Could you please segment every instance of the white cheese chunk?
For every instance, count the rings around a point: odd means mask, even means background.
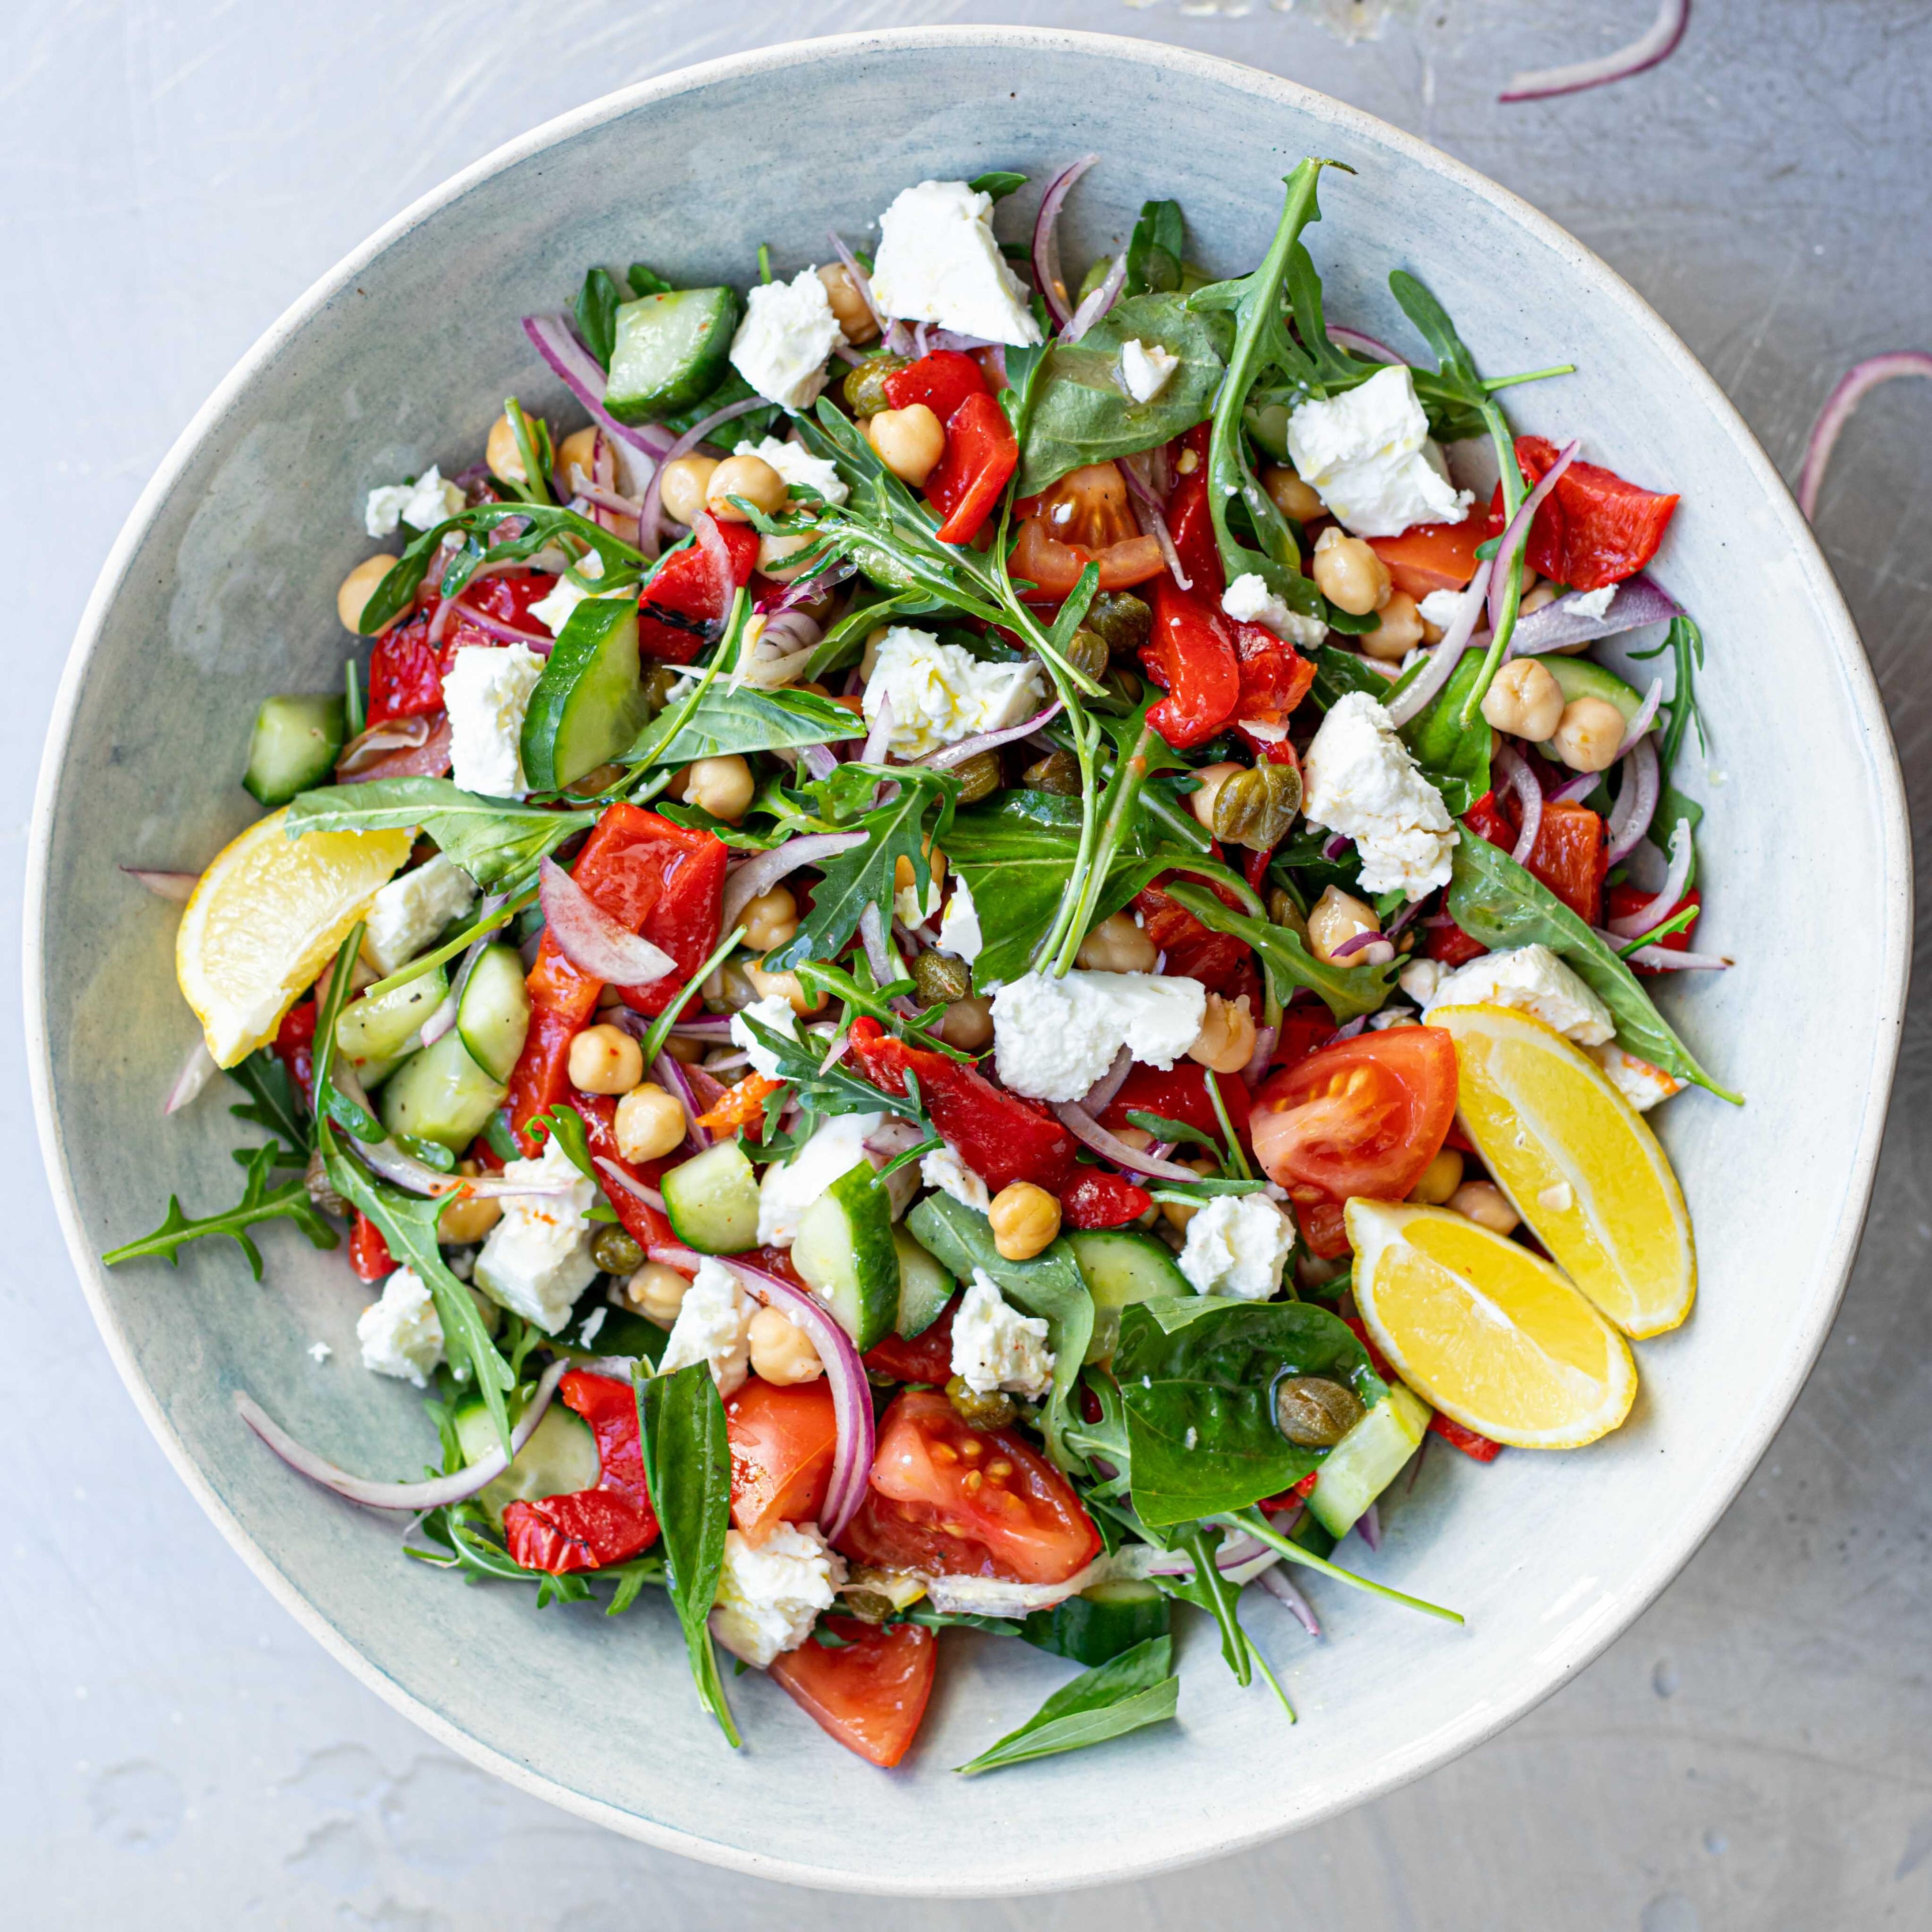
[[[937,939],[937,950],[970,964],[976,960],[984,945],[984,938],[976,905],[965,878],[956,874],[952,892],[946,901]]]
[[[1444,590],[1430,591],[1418,603],[1418,614],[1425,622],[1445,632],[1450,629],[1456,623],[1471,592],[1466,590]]]
[[[1564,600],[1563,608],[1570,614],[1593,620],[1606,616],[1620,587],[1613,583],[1587,592],[1574,593]]]
[[[803,411],[815,400],[825,384],[827,359],[844,338],[816,268],[807,267],[789,284],[781,281],[754,285],[748,291],[746,315],[735,334],[729,354],[731,364],[758,394],[792,411]]]
[[[1538,944],[1487,953],[1443,976],[1425,1006],[1424,1018],[1437,1008],[1475,1004],[1498,1005],[1528,1012],[1582,1046],[1593,1047],[1614,1038],[1613,1017],[1598,996],[1548,946]]]
[[[976,1268],[954,1315],[950,1368],[974,1394],[984,1395],[1003,1389],[1036,1400],[1045,1396],[1052,1385],[1055,1356],[1046,1346],[1049,1324],[1043,1318],[1024,1316],[1004,1301],[998,1286],[983,1270]]]
[[[505,1197],[502,1216],[491,1230],[474,1264],[474,1284],[494,1301],[551,1335],[562,1328],[576,1300],[598,1272],[590,1252],[592,1226],[587,1217],[598,1192],[553,1137],[537,1159],[512,1160],[502,1170],[505,1180],[566,1184],[563,1192]]]
[[[1267,1300],[1280,1290],[1284,1266],[1297,1241],[1294,1225],[1274,1203],[1262,1195],[1216,1196],[1190,1218],[1178,1264],[1198,1293],[1245,1300]]]
[[[1292,610],[1282,598],[1270,591],[1259,573],[1247,572],[1235,578],[1222,594],[1222,612],[1239,622],[1257,622],[1300,650],[1311,650],[1320,644],[1328,634],[1328,626],[1322,620],[1305,617]]]
[[[1120,360],[1122,384],[1133,401],[1142,404],[1153,400],[1166,387],[1180,365],[1180,358],[1159,344],[1144,344],[1138,338],[1130,338],[1123,344]]]
[[[944,1192],[978,1212],[986,1214],[990,1208],[990,1191],[986,1180],[967,1164],[952,1147],[950,1145],[923,1156],[920,1166],[920,1180],[926,1186]]]
[[[717,1594],[709,1620],[711,1633],[724,1648],[754,1668],[766,1669],[778,1655],[799,1647],[808,1639],[819,1612],[830,1608],[846,1575],[844,1558],[829,1547],[815,1525],[776,1524],[761,1544],[753,1545],[736,1528],[728,1530]]]
[[[386,976],[428,948],[448,924],[468,912],[477,895],[474,881],[440,852],[422,865],[392,880],[376,893],[368,916],[362,951],[379,976]]]
[[[959,646],[942,643],[934,634],[910,627],[894,626],[880,642],[863,694],[863,714],[868,724],[875,724],[882,705],[890,703],[892,722],[887,748],[902,760],[922,758],[950,744],[1019,722],[1040,709],[1043,702],[1040,672],[1031,662],[985,663]]]
[[[457,651],[454,664],[443,680],[443,698],[451,725],[453,780],[463,790],[492,797],[521,799],[528,788],[520,759],[520,735],[530,698],[544,667],[544,660],[521,643],[502,646],[466,646]]]
[[[1458,833],[1439,791],[1419,770],[1384,708],[1367,693],[1352,692],[1342,696],[1328,712],[1304,760],[1304,814],[1309,823],[1354,839],[1361,862],[1360,885],[1370,895],[1400,889],[1412,903],[1448,880]]]
[[[1397,982],[1402,991],[1420,1007],[1426,1009],[1446,972],[1441,962],[1423,957],[1412,960],[1397,976]]]
[[[358,1318],[356,1330],[364,1367],[374,1372],[410,1382],[418,1388],[427,1388],[428,1375],[444,1360],[444,1336],[430,1290],[412,1269],[404,1266],[388,1276],[380,1298],[365,1308]]]
[[[334,1352],[331,1345],[326,1341],[318,1340],[310,1344],[307,1352],[313,1360],[319,1366],[326,1363],[333,1355]]]
[[[1454,489],[1440,452],[1430,439],[1426,418],[1416,395],[1411,370],[1391,365],[1354,388],[1329,399],[1310,398],[1290,415],[1286,436],[1293,466],[1344,526],[1360,536],[1395,536],[1418,524],[1460,522],[1473,501],[1470,493]]]
[[[748,1370],[748,1328],[759,1305],[746,1292],[739,1276],[726,1264],[708,1255],[704,1258],[680,1304],[656,1372],[662,1376],[701,1361],[707,1365],[721,1396],[728,1398],[744,1384]]]
[[[1205,1012],[1205,991],[1200,982],[1184,977],[1078,970],[1057,976],[1034,972],[1001,986],[992,998],[995,1058],[1000,1078],[1010,1089],[1029,1097],[1060,1102],[1078,1100],[1108,1070],[1124,1045],[1135,1060],[1165,1070],[1184,1054],[1198,1036]]]
[[[908,928],[917,928],[939,913],[943,887],[938,876],[930,872],[922,896],[916,884],[896,888],[893,902],[895,916]]]
[[[848,501],[849,490],[832,461],[816,457],[800,444],[766,436],[755,444],[746,440],[738,442],[734,452],[738,456],[757,456],[776,470],[790,488],[814,490],[831,507],[842,506]]]
[[[992,228],[992,198],[962,182],[928,181],[901,191],[880,218],[881,238],[872,278],[872,294],[882,313],[890,317],[937,324],[964,335],[1017,346],[1037,345],[1042,338],[1022,285],[1005,261]]]
[[[796,1040],[796,1016],[788,997],[780,992],[764,996],[732,1017],[729,1034],[733,1043],[746,1050],[752,1070],[767,1078],[779,1078],[778,1064],[775,1055],[760,1042],[743,1021],[746,1016],[789,1039]]]
[[[1588,1050],[1602,1066],[1616,1089],[1638,1112],[1643,1112],[1682,1090],[1683,1083],[1657,1066],[1610,1041],[1593,1045]]]
[[[803,1146],[786,1160],[766,1166],[760,1181],[758,1240],[761,1244],[790,1246],[804,1213],[839,1178],[868,1157],[864,1143],[880,1130],[886,1118],[883,1112],[836,1116],[824,1121]]]
[[[369,491],[365,504],[365,530],[370,538],[383,538],[394,535],[402,522],[419,531],[427,531],[464,508],[464,492],[458,484],[441,479],[438,467],[434,464],[413,483],[380,487]]]

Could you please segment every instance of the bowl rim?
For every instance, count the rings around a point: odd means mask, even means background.
[[[686,66],[582,104],[496,148],[412,202],[314,282],[248,349],[184,427],[133,506],[88,598],[56,697],[31,818],[22,920],[23,992],[30,1085],[38,1131],[61,1228],[98,1329],[136,1408],[185,1485],[242,1560],[289,1613],[358,1681],[456,1754],[532,1796],[643,1843],[771,1881],[887,1895],[970,1897],[1071,1888],[1146,1876],[1230,1853],[1316,1824],[1442,1766],[1518,1720],[1598,1656],[1653,1603],[1724,1515],[1789,1413],[1822,1347],[1844,1292],[1868,1210],[1903,1024],[1910,960],[1913,884],[1904,781],[1880,694],[1850,612],[1815,537],[1778,470],[1728,398],[1674,330],[1612,269],[1547,215],[1462,162],[1378,117],[1292,80],[1239,62],[1133,37],[1056,28],[954,26],[871,30],[775,44]],[[1626,1583],[1616,1615],[1575,1631],[1568,1646],[1544,1652],[1506,1704],[1484,1704],[1357,1777],[1293,1822],[1240,1830],[1178,1851],[1143,1856],[1100,1846],[1008,1878],[942,1876],[916,1894],[859,1871],[779,1857],[667,1826],[556,1781],[472,1736],[379,1669],[311,1606],[217,1494],[172,1424],[112,1313],[102,1267],[86,1238],[55,1100],[43,966],[52,908],[49,870],[57,793],[92,657],[140,546],[201,444],[224,423],[257,372],[372,260],[476,186],[548,148],[657,101],[742,77],[876,52],[990,46],[1021,52],[1069,52],[1132,62],[1258,95],[1389,151],[1489,205],[1559,254],[1691,382],[1766,492],[1835,648],[1876,784],[1886,892],[1880,914],[1882,961],[1865,1107],[1817,1292],[1799,1318],[1751,1424],[1738,1433],[1706,1486],[1704,1509],[1685,1517]]]

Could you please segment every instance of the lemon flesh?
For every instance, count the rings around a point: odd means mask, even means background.
[[[408,830],[315,832],[294,840],[286,836],[286,811],[278,811],[248,828],[220,852],[203,874],[185,908],[176,939],[176,970],[181,991],[203,1028],[209,1052],[220,1067],[231,1067],[274,1037],[283,1016],[316,979],[380,889],[408,859],[413,841]]]
[[[1624,1420],[1636,1394],[1636,1372],[1627,1342],[1556,1270],[1521,1246],[1450,1211],[1417,1205],[1351,1199],[1344,1213],[1355,1257],[1354,1294],[1371,1334],[1402,1378],[1429,1402],[1464,1425],[1507,1444],[1530,1448],[1575,1448],[1599,1438]]]
[[[1592,1058],[1540,1021],[1518,1010],[1479,1005],[1436,1009],[1430,1019],[1454,1038],[1459,1066],[1458,1117],[1498,1184],[1552,1257],[1595,1306],[1626,1334],[1641,1339],[1678,1327],[1691,1312],[1697,1271],[1691,1224],[1678,1183],[1654,1134]]]

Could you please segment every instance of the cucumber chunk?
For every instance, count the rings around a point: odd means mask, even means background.
[[[954,1277],[902,1226],[896,1226],[892,1233],[898,1262],[899,1282],[896,1332],[908,1340],[917,1336],[938,1318],[958,1287]]]
[[[1537,659],[1552,675],[1562,692],[1566,704],[1586,696],[1599,697],[1616,706],[1628,722],[1634,717],[1643,702],[1640,694],[1621,677],[1588,658],[1546,652]]]
[[[1042,1650],[1092,1666],[1103,1664],[1142,1641],[1169,1633],[1172,1624],[1170,1600],[1150,1582],[1120,1579],[1099,1584],[1048,1610],[1034,1611],[1024,1618],[1019,1634],[1024,1640]]]
[[[1426,1432],[1432,1411],[1403,1384],[1391,1384],[1388,1396],[1356,1424],[1328,1453],[1307,1502],[1310,1514],[1337,1540],[1344,1536],[1414,1453]]]
[[[341,696],[284,695],[268,698],[260,707],[252,734],[243,785],[264,806],[277,807],[328,778],[345,740],[345,702]]]
[[[642,423],[698,401],[715,388],[728,373],[729,350],[740,316],[736,291],[728,287],[709,287],[655,293],[619,306],[616,314],[614,342],[604,400],[605,408],[622,423]]]
[[[636,602],[628,596],[587,598],[573,610],[533,691],[520,735],[520,758],[532,790],[555,790],[568,785],[628,750],[646,718],[648,705],[640,679]]]
[[[862,1159],[831,1186],[802,1216],[791,1252],[794,1267],[850,1336],[861,1354],[893,1330],[901,1304],[902,1274],[899,1252],[893,1238],[889,1192]]]
[[[681,1243],[702,1253],[725,1254],[740,1252],[758,1244],[760,1188],[753,1167],[735,1140],[724,1140],[662,1175],[660,1183],[668,1217]]]
[[[460,1155],[506,1099],[508,1089],[472,1060],[458,1030],[453,1029],[402,1063],[384,1085],[379,1110],[384,1125],[392,1134],[405,1134],[442,1144]]]
[[[1098,1363],[1111,1357],[1118,1342],[1121,1310],[1127,1306],[1162,1297],[1193,1294],[1192,1286],[1179,1269],[1172,1251],[1152,1234],[1131,1228],[1075,1232],[1067,1236],[1092,1295],[1096,1316],[1085,1360]]]
[[[336,1030],[337,1048],[362,1078],[365,1088],[372,1088],[411,1047],[423,1024],[434,1014],[448,993],[446,974],[440,966],[376,998],[362,997],[348,1004],[338,1018]]]
[[[507,1082],[524,1048],[533,1010],[518,951],[506,944],[487,946],[476,959],[459,1002],[456,1028],[474,1061],[494,1078]]]
[[[511,1501],[530,1501],[595,1488],[602,1472],[594,1434],[585,1422],[559,1400],[553,1400],[530,1438],[507,1469],[484,1488],[476,1498],[494,1528],[501,1528],[503,1509]],[[466,1465],[473,1465],[499,1444],[494,1424],[481,1397],[466,1397],[458,1406],[452,1419]]]

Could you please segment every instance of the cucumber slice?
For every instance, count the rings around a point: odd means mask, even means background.
[[[646,718],[648,706],[640,679],[636,602],[628,596],[586,598],[572,610],[532,692],[520,738],[523,766],[532,790],[560,790],[628,750]]]
[[[342,696],[290,695],[270,697],[260,706],[252,733],[244,785],[259,802],[270,808],[285,804],[301,792],[323,782],[330,775],[345,740],[345,704]]]
[[[380,1110],[383,1124],[392,1134],[407,1134],[442,1144],[460,1154],[506,1099],[508,1090],[472,1060],[459,1033],[454,1028],[405,1060],[387,1081],[381,1096]]]
[[[619,306],[616,314],[614,340],[604,400],[606,409],[622,423],[641,423],[696,402],[709,394],[727,375],[730,346],[740,318],[736,291],[728,287],[709,287],[655,293]]]
[[[758,1244],[759,1188],[755,1172],[736,1140],[723,1141],[662,1176],[660,1186],[672,1227],[682,1243],[698,1252],[718,1254],[739,1253]]]
[[[1635,716],[1642,702],[1640,694],[1621,677],[1588,658],[1546,652],[1538,659],[1555,678],[1567,704],[1586,695],[1601,698],[1616,706],[1628,722]]]
[[[476,959],[459,1002],[456,1028],[473,1060],[494,1078],[507,1081],[523,1051],[533,1010],[520,959],[516,950],[506,944],[487,946]]]
[[[895,1226],[892,1233],[898,1263],[899,1280],[896,1333],[908,1339],[916,1336],[938,1318],[958,1286],[951,1274],[902,1226]]]
[[[1113,1229],[1074,1232],[1067,1236],[1096,1305],[1096,1320],[1085,1360],[1094,1363],[1110,1358],[1118,1342],[1122,1308],[1157,1298],[1193,1294],[1192,1286],[1178,1268],[1172,1251],[1153,1235],[1135,1229]]]
[[[503,1508],[512,1501],[529,1501],[594,1488],[600,1479],[601,1464],[593,1433],[586,1423],[559,1400],[553,1401],[522,1450],[506,1470],[482,1491],[476,1499],[494,1528],[501,1528]],[[452,1420],[466,1464],[473,1465],[499,1444],[494,1424],[481,1397],[466,1397],[454,1410]]]
[[[1336,1538],[1342,1538],[1414,1454],[1426,1432],[1432,1411],[1403,1384],[1391,1384],[1388,1396],[1356,1424],[1328,1453],[1307,1502],[1310,1514]]]
[[[1032,1612],[1024,1620],[1019,1634],[1024,1640],[1042,1650],[1092,1666],[1103,1664],[1139,1642],[1171,1632],[1171,1600],[1150,1582],[1122,1579],[1100,1583],[1048,1610]]]
[[[868,1162],[862,1160],[834,1182],[802,1216],[791,1252],[794,1267],[850,1336],[862,1354],[892,1332],[900,1312],[902,1280],[900,1255],[893,1239],[890,1195]]]
[[[372,1087],[410,1048],[421,1028],[440,1005],[448,991],[446,974],[440,966],[375,998],[364,997],[348,1004],[338,1018],[336,1031],[337,1048],[361,1076],[365,1087]]]

